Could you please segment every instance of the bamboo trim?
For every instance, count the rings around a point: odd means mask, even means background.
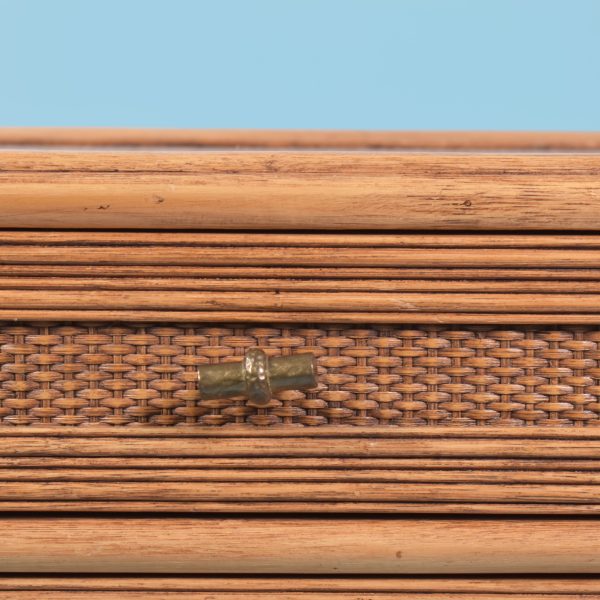
[[[543,132],[459,131],[342,131],[293,130],[158,129],[26,127],[0,128],[0,145],[17,145],[130,146],[185,146],[234,148],[239,147],[304,148],[382,148],[459,149],[525,149],[588,150],[600,148],[600,134],[596,132]]]
[[[48,510],[58,516],[62,513],[84,512],[105,513],[145,513],[150,512],[166,516],[171,514],[196,513],[266,515],[264,514],[293,515],[304,514],[308,516],[317,515],[380,515],[384,516],[413,515],[459,515],[550,516],[575,517],[579,516],[600,517],[600,504],[583,504],[515,503],[471,502],[318,502],[271,501],[267,502],[162,501],[154,499],[153,501],[75,501],[71,500],[9,501],[0,503],[0,510],[6,513],[37,513]],[[348,496],[352,495],[352,489],[348,488]],[[423,489],[423,496],[427,495],[427,490]]]
[[[592,429],[587,436],[581,428],[532,428],[524,431],[502,426],[497,433],[486,427],[460,428],[432,427],[431,433],[415,427],[393,432],[380,428],[358,428],[357,436],[340,426],[328,435],[314,429],[308,432],[286,428],[259,431],[234,428],[221,432],[207,428],[167,431],[158,428],[121,430],[93,427],[59,430],[47,428],[5,428],[7,435],[0,437],[0,511],[105,511],[208,512],[355,513],[557,514],[600,514],[597,498],[600,464],[594,457],[599,453],[600,433]]]
[[[600,270],[593,268],[582,269],[474,268],[448,268],[338,267],[334,268],[306,267],[191,266],[137,265],[86,265],[28,264],[0,264],[0,275],[12,277],[44,277],[40,282],[40,288],[51,277],[113,277],[118,278],[149,277],[172,278],[175,286],[178,279],[189,278],[200,278],[259,279],[265,276],[282,280],[315,280],[324,279],[364,281],[375,279],[398,280],[439,280],[443,281],[462,280],[476,281],[491,280],[519,281],[523,280],[570,281],[600,281]]]
[[[162,592],[112,591],[87,591],[82,595],[76,591],[67,592],[51,590],[33,592],[23,591],[0,593],[0,600],[28,600],[33,598],[37,600],[63,600],[67,598],[91,600],[111,600],[115,598],[122,598],[134,600],[145,600],[156,598],[165,597]],[[284,598],[288,600],[361,600],[362,596],[357,596],[355,592],[342,593],[316,592],[255,592],[251,590],[240,592],[211,591],[209,598],[213,600],[280,600]],[[524,594],[469,594],[436,594],[436,600],[594,600],[594,596],[565,594],[536,595]],[[383,593],[369,594],[369,600],[397,600],[401,598],[405,600],[423,600],[423,595],[419,593],[415,594],[410,593],[399,596],[396,592],[390,593]],[[179,600],[198,600],[197,592],[176,591],[169,593],[169,598],[175,598]]]
[[[440,490],[450,489],[448,483],[461,484],[458,492],[468,493],[473,484],[491,484],[488,489],[493,489],[493,485],[534,484],[526,492],[537,493],[541,490],[552,490],[556,495],[577,493],[574,502],[581,501],[581,493],[600,483],[600,474],[596,472],[549,470],[510,471],[490,469],[475,471],[462,468],[444,469],[433,467],[426,470],[415,464],[413,468],[395,469],[389,468],[369,469],[358,465],[355,469],[331,468],[323,460],[320,468],[257,468],[250,463],[246,469],[205,469],[203,464],[186,469],[154,469],[150,471],[133,467],[125,468],[63,468],[50,471],[37,468],[0,468],[0,481],[13,485],[20,482],[57,484],[61,482],[76,483],[83,494],[103,494],[98,490],[92,489],[90,483],[115,483],[131,485],[134,490],[145,491],[148,485],[155,486],[160,490],[158,483],[166,483],[165,492],[175,492],[190,487],[181,485],[194,483],[200,489],[209,485],[212,494],[218,489],[212,484],[225,484],[224,492],[234,483],[248,483],[249,489],[242,491],[239,500],[251,500],[244,495],[252,492],[252,486],[258,483],[276,484],[269,486],[276,492],[282,484],[309,482],[317,492],[340,491],[342,484],[357,484],[356,492],[360,492],[364,484],[374,484],[372,488],[365,488],[367,493],[380,494],[390,493],[393,489],[392,484],[405,484],[400,494],[394,497],[395,501],[406,500],[402,495],[412,493],[425,483],[436,484]],[[29,487],[26,492],[17,488],[12,497],[8,491],[0,490],[2,500],[23,498],[32,491]],[[508,502],[526,502],[519,494],[524,492],[515,485],[516,494],[503,499]],[[43,488],[37,486],[35,493],[44,492]],[[357,493],[354,500],[359,500],[362,494]],[[48,486],[49,491],[61,488]],[[564,499],[554,499],[558,502],[569,502]],[[313,499],[323,500],[316,494]],[[308,496],[311,490],[303,490]],[[127,499],[135,500],[133,494]],[[118,498],[108,497],[107,501]],[[531,502],[541,501],[537,498]]]
[[[165,502],[227,502],[232,506],[260,500],[265,507],[271,502],[344,503],[350,498],[357,503],[378,503],[392,502],[396,504],[426,502],[432,505],[439,503],[484,503],[488,501],[505,504],[594,504],[597,499],[597,484],[576,485],[505,482],[443,483],[434,482],[420,483],[385,483],[369,481],[359,482],[314,482],[309,480],[278,482],[260,480],[252,481],[205,482],[175,481],[130,481],[124,478],[118,482],[101,480],[87,481],[70,480],[66,481],[2,481],[0,488],[0,509],[5,501],[14,503],[62,499],[68,501],[97,501],[110,502],[118,509],[119,503],[139,501],[151,504],[157,500]]]
[[[74,321],[86,321],[151,323],[162,322],[184,323],[205,322],[209,319],[211,323],[272,323],[283,324],[306,323],[324,323],[347,324],[357,323],[388,324],[433,324],[490,325],[496,324],[513,325],[539,324],[555,325],[600,325],[600,314],[572,313],[547,313],[527,312],[522,313],[422,312],[391,311],[386,313],[366,312],[336,312],[308,311],[304,312],[276,311],[188,311],[158,310],[88,310],[74,309],[60,310],[46,309],[34,310],[24,309],[0,309],[0,320],[8,320],[18,322],[40,321],[45,322]]]
[[[48,246],[40,244],[20,245],[0,244],[2,264],[52,264],[75,265],[95,264],[106,265],[143,265],[242,267],[336,267],[451,268],[538,268],[561,269],[593,268],[600,259],[600,249],[535,249],[528,253],[519,248],[495,248],[486,252],[479,248],[431,248],[425,247],[403,248],[373,247],[363,248],[341,247],[332,251],[326,247],[276,247],[272,246],[230,247],[192,247],[176,245],[154,247],[122,246],[60,245]]]
[[[146,153],[89,154],[62,153],[19,156],[19,152],[2,156],[8,164],[0,175],[0,200],[10,209],[3,211],[0,226],[12,228],[57,228],[210,229],[403,230],[556,230],[598,230],[598,195],[597,158],[593,155],[468,154],[464,155],[345,153],[291,153],[231,152],[150,156]],[[86,161],[95,172],[73,170]]]
[[[300,292],[355,292],[360,290],[365,292],[365,300],[369,299],[368,293],[379,292],[393,292],[397,293],[420,292],[515,293],[538,293],[547,294],[550,290],[559,294],[600,294],[600,281],[590,280],[554,280],[550,278],[543,280],[525,280],[517,282],[506,280],[442,280],[420,279],[309,279],[212,278],[166,277],[76,277],[73,272],[72,277],[49,277],[42,280],[38,277],[3,277],[0,270],[0,289],[13,293],[17,290],[38,290],[42,287],[46,290],[66,290],[99,291],[116,290],[131,291],[166,290],[177,293],[182,291],[227,292]]]
[[[518,248],[579,250],[600,249],[600,236],[593,234],[565,234],[557,235],[496,233],[482,234],[478,233],[464,234],[441,232],[436,234],[414,233],[399,234],[387,233],[313,233],[309,232],[295,233],[262,232],[166,231],[61,231],[44,229],[30,230],[5,230],[0,230],[0,244],[25,246],[39,244],[57,246],[92,246],[113,245],[149,247],[160,251],[163,246],[237,247],[336,248],[386,248],[509,249]]]
[[[600,439],[579,440],[559,439],[490,439],[427,438],[422,436],[403,439],[384,438],[376,439],[350,437],[346,438],[329,438],[325,446],[320,439],[289,437],[285,439],[252,437],[218,438],[198,438],[86,437],[41,437],[31,430],[30,437],[20,437],[17,441],[10,437],[0,437],[0,456],[8,457],[47,456],[65,457],[72,456],[113,456],[148,457],[153,456],[176,457],[232,457],[241,456],[264,457],[346,457],[393,458],[428,457],[513,458],[588,459],[600,451]]]
[[[76,294],[58,289],[47,290],[0,289],[0,304],[4,307],[0,314],[11,309],[21,309],[25,312],[43,309],[51,310],[120,311],[179,311],[191,313],[237,311],[240,317],[257,311],[291,313],[297,312],[312,313],[352,313],[352,318],[367,305],[372,313],[392,313],[398,322],[398,314],[423,313],[481,313],[512,314],[537,312],[555,315],[566,313],[600,314],[600,294],[571,294],[450,293],[404,292],[390,293],[370,291],[366,292],[340,292],[236,291],[195,291],[179,290],[172,294],[162,292],[127,290],[81,290]],[[308,322],[314,319],[307,315]]]
[[[63,600],[67,598],[91,600],[111,600],[115,598],[122,598],[134,600],[146,600],[154,598],[165,598],[164,593],[158,592],[116,591],[87,591],[82,595],[76,591],[62,591],[48,590],[46,591],[11,591],[7,593],[0,592],[0,600],[28,600],[33,598],[37,600]],[[210,600],[280,600],[284,598],[288,600],[362,600],[362,595],[357,596],[355,592],[342,593],[316,592],[255,592],[251,590],[240,592],[210,591]],[[436,600],[594,600],[594,596],[565,594],[534,595],[526,594],[469,594],[436,594]],[[409,593],[398,596],[397,592],[389,593],[383,593],[369,594],[369,600],[397,600],[401,598],[405,600],[423,600],[423,595],[419,593],[415,594]],[[175,598],[179,600],[198,600],[198,592],[175,591],[169,592],[169,598]]]
[[[0,181],[6,182],[19,181],[18,175],[30,182],[65,181],[76,183],[107,181],[138,182],[141,175],[150,182],[164,180],[175,182],[195,181],[201,176],[235,180],[237,176],[252,177],[297,177],[321,179],[334,176],[347,178],[380,177],[391,178],[400,177],[408,182],[417,177],[429,183],[434,176],[444,181],[469,179],[487,181],[499,181],[498,176],[532,178],[537,181],[541,175],[552,178],[571,172],[568,177],[594,175],[597,164],[596,153],[500,152],[413,152],[335,151],[313,152],[309,150],[292,151],[244,150],[169,151],[141,150],[116,151],[96,150],[85,152],[69,150],[13,150],[0,148]]]
[[[167,592],[171,591],[254,592],[323,592],[334,594],[345,592],[357,592],[438,593],[466,594],[470,593],[507,594],[525,593],[546,595],[551,590],[553,594],[563,593],[574,594],[588,594],[600,592],[600,579],[594,576],[582,578],[550,577],[413,577],[407,576],[378,578],[374,577],[250,577],[246,576],[226,577],[185,577],[169,576],[149,577],[129,576],[121,577],[39,576],[30,577],[16,576],[0,576],[0,591],[25,590],[44,590],[79,591],[96,590],[126,592],[133,590]]]
[[[300,471],[324,469],[349,473],[354,469],[361,470],[383,471],[387,469],[402,471],[424,470],[466,472],[507,472],[516,473],[529,472],[550,473],[554,472],[565,474],[573,471],[592,475],[600,469],[600,459],[517,458],[419,457],[397,458],[343,457],[263,457],[249,456],[227,457],[204,457],[200,465],[195,457],[129,457],[125,464],[120,457],[42,456],[0,456],[0,473],[5,475],[15,469],[36,470],[40,467],[51,469],[69,469],[94,472],[100,469],[122,469],[125,475],[131,471],[152,469],[158,472],[170,472],[181,468],[185,471],[201,469],[205,472],[243,470]]]
[[[158,573],[221,574],[225,573],[345,574],[456,574],[499,573],[508,574],[597,573],[600,568],[600,539],[597,520],[571,519],[388,519],[254,518],[240,519],[218,518],[106,518],[26,518],[0,519],[5,550],[0,568],[3,572],[140,573]]]
[[[263,428],[252,426],[229,425],[225,427],[160,427],[148,425],[143,427],[114,427],[103,425],[88,425],[81,427],[62,426],[58,429],[54,426],[31,425],[33,426],[5,426],[0,428],[1,437],[50,437],[59,439],[66,438],[151,438],[155,437],[168,438],[304,438],[393,439],[483,439],[552,440],[556,439],[600,441],[600,427],[571,427],[555,426],[517,427],[510,425],[479,425],[459,427],[446,425],[406,426],[393,428],[388,426],[370,426],[366,427],[341,425],[295,428],[282,425]]]
[[[79,278],[84,282],[90,278],[110,277],[128,280],[135,278],[159,278],[173,281],[173,285],[176,289],[178,281],[188,278],[198,279],[209,278],[232,279],[276,279],[280,281],[316,281],[330,279],[340,284],[345,280],[365,281],[383,279],[391,282],[401,280],[422,280],[448,282],[464,280],[477,282],[504,281],[546,281],[591,282],[600,280],[600,270],[592,268],[584,269],[545,269],[451,268],[337,267],[214,267],[143,265],[79,265],[75,268],[71,265],[0,264],[0,277],[18,277],[20,281],[25,281],[29,278],[40,277],[40,287],[58,277],[66,277],[75,282]]]

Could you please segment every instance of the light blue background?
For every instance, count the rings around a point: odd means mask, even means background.
[[[0,125],[67,126],[321,128],[383,129],[515,129],[600,130],[600,0],[50,0],[0,0]]]

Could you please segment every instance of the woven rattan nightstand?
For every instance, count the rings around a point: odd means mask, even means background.
[[[561,598],[599,597],[600,562],[600,268],[600,134],[521,134],[44,130],[0,130],[0,508],[0,598],[154,597],[169,592],[176,598],[407,598]],[[209,365],[234,364],[231,369],[209,370],[204,389],[197,373]],[[212,374],[223,373],[224,398],[200,390],[221,389]]]

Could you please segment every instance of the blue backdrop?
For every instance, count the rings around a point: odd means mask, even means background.
[[[0,0],[0,125],[321,128],[408,129],[515,129],[600,130],[600,0],[587,0],[11,0]]]

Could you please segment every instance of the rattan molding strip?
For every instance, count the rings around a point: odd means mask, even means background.
[[[445,576],[363,577],[355,575],[348,577],[237,576],[233,577],[155,576],[32,576],[0,576],[0,592],[14,600],[38,600],[42,595],[50,599],[79,600],[83,592],[87,598],[121,599],[141,595],[167,595],[175,599],[188,600],[196,595],[207,594],[214,600],[269,600],[276,596],[294,600],[332,600],[364,598],[387,600],[400,596],[404,600],[419,600],[425,595],[447,595],[454,600],[473,600],[483,594],[493,597],[500,594],[503,600],[548,600],[549,594],[556,600],[591,600],[600,593],[600,578],[590,575],[583,577],[543,577]]]
[[[600,238],[595,235],[498,235],[352,234],[203,233],[9,231],[0,231],[0,320],[80,320],[169,322],[356,323],[472,323],[600,324]]]
[[[400,428],[336,426],[311,428],[234,426],[229,428],[115,427],[22,427],[5,427],[0,438],[0,511],[32,511],[163,512],[332,513],[429,514],[433,513],[573,515],[600,514],[597,491],[600,480],[600,428],[553,427],[455,427],[441,426]]]

